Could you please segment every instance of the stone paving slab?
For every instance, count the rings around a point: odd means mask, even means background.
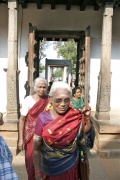
[[[27,180],[27,175],[25,165],[25,159],[24,152],[19,153],[16,157],[15,155],[13,158],[13,164],[12,162],[15,171],[20,179],[21,180]]]
[[[93,151],[89,153],[90,172],[90,180],[120,180],[120,158],[112,158],[108,159],[104,158],[99,158]],[[13,162],[13,166],[16,172],[20,179],[21,180],[27,180],[27,176],[25,166],[24,153],[21,152],[20,154],[15,157],[14,156]]]

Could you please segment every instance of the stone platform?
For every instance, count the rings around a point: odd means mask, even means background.
[[[17,155],[18,153],[17,142],[18,144],[18,124],[16,123],[6,123],[6,122],[1,126],[0,127],[0,135],[3,137],[11,151],[13,155]]]
[[[110,113],[110,120],[98,120],[95,118],[95,114],[96,113],[92,112],[92,120],[94,124],[96,133],[96,135],[94,147],[95,150],[99,156],[100,157],[104,157],[108,158],[113,157],[120,157],[120,109],[118,110],[112,110]]]

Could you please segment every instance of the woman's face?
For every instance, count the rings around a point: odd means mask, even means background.
[[[53,97],[51,97],[51,101],[53,106],[53,108],[56,112],[58,114],[64,114],[68,109],[70,105],[70,100],[71,100],[69,91],[66,89],[58,89],[55,93]]]
[[[41,97],[45,95],[47,87],[45,82],[43,81],[39,81],[41,82],[37,83],[36,87],[34,89],[37,95]]]
[[[77,89],[74,95],[74,97],[79,98],[81,97],[81,90],[79,89]]]

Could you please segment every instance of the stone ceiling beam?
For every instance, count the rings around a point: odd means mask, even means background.
[[[34,0],[36,1],[37,9],[42,9],[42,0]]]
[[[89,1],[90,0],[82,0],[80,4],[80,11],[84,11]]]
[[[51,9],[54,10],[55,8],[56,0],[51,0]]]
[[[66,10],[70,10],[71,9],[72,1],[73,0],[67,0],[66,6]]]

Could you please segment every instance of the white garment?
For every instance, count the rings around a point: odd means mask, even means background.
[[[36,102],[32,97],[31,95],[29,96],[27,96],[24,100],[22,104],[21,115],[26,116],[30,108],[32,108]]]

